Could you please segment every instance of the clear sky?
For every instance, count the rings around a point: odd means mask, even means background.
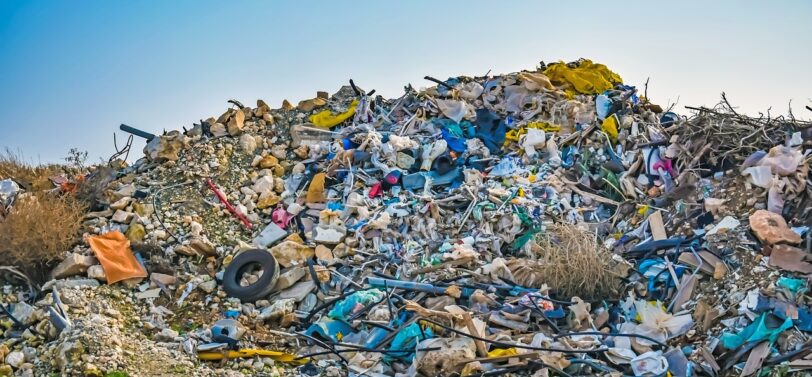
[[[606,64],[628,83],[640,87],[650,76],[649,97],[663,105],[678,101],[678,111],[685,112],[682,105],[713,105],[723,90],[742,112],[754,114],[772,107],[772,113],[786,113],[790,99],[796,116],[808,118],[812,113],[803,107],[812,104],[812,22],[812,1],[480,1],[476,0],[364,1],[207,1],[200,0],[144,1],[34,1],[0,0],[0,146],[21,150],[28,159],[37,162],[58,162],[73,146],[88,151],[94,162],[113,153],[112,136],[121,122],[152,132],[178,129],[200,119],[221,114],[231,97],[253,106],[260,97],[276,108],[284,98],[294,102],[314,96],[317,90],[335,91],[351,77],[364,89],[374,89],[388,97],[400,96],[404,85],[427,86],[424,75],[441,78],[532,69],[538,62],[587,58]],[[130,157],[141,157],[142,142]]]

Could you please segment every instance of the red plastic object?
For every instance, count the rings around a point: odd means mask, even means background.
[[[675,176],[677,174],[676,173],[673,168],[672,160],[668,159],[662,159],[654,164],[652,167],[656,173],[659,168],[663,168],[664,171],[668,172],[671,176]]]
[[[238,218],[248,229],[253,229],[253,225],[244,214],[240,213],[237,209],[230,204],[223,193],[216,187],[210,178],[206,178],[206,183],[208,186],[215,194],[218,198],[234,216]]]

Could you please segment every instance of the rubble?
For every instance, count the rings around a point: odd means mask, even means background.
[[[84,273],[92,266],[97,264],[98,262],[96,258],[91,256],[87,256],[75,253],[71,253],[54,268],[51,272],[51,279],[61,279]]]
[[[93,193],[74,247],[48,266],[52,280],[44,283],[17,273],[3,274],[4,338],[0,373],[23,375],[216,375],[344,375],[405,376],[428,375],[600,375],[673,376],[778,375],[811,369],[812,310],[807,292],[812,271],[809,170],[810,125],[791,116],[750,118],[737,112],[724,97],[717,107],[687,107],[688,116],[660,107],[606,66],[585,60],[542,64],[534,70],[484,77],[425,78],[436,86],[417,90],[409,84],[398,99],[386,99],[354,84],[276,109],[258,99],[255,109],[233,100],[225,111],[185,129],[153,135],[122,124],[121,129],[147,139],[144,156],[129,167],[123,160],[58,177],[51,194],[66,196]],[[0,221],[19,214],[9,210],[28,193],[10,177],[0,176]]]

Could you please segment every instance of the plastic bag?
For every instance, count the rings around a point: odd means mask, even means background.
[[[770,166],[755,166],[753,167],[749,167],[743,170],[742,173],[744,175],[750,175],[751,181],[755,185],[760,187],[769,189],[772,185],[772,179],[773,175]]]
[[[354,99],[347,111],[340,113],[334,115],[330,110],[325,110],[310,116],[310,121],[318,127],[331,128],[345,121],[354,115],[359,101]]]
[[[359,291],[354,293],[343,300],[339,301],[328,313],[328,317],[336,319],[346,320],[348,316],[364,307],[370,303],[380,301],[384,296],[384,292],[377,289],[369,289],[371,290]]]
[[[747,342],[759,342],[767,339],[772,344],[782,332],[793,326],[793,321],[788,318],[782,320],[772,313],[762,313],[754,322],[745,328],[739,334],[727,333],[723,333],[721,339],[723,346],[728,349],[735,349]]]
[[[434,336],[430,328],[422,329],[420,327],[417,323],[412,323],[407,326],[403,327],[393,339],[389,349],[391,351],[403,351],[412,349],[415,349],[418,342],[434,337]],[[385,356],[385,360],[395,358],[407,361],[411,361],[415,356],[414,352],[394,352]]]
[[[635,303],[635,308],[640,319],[641,325],[637,328],[645,328],[655,330],[659,333],[667,335],[665,339],[669,339],[683,334],[689,330],[693,325],[693,321],[690,314],[675,316],[664,311],[660,302],[646,302],[641,300]]]
[[[769,152],[759,163],[760,166],[769,166],[773,174],[776,174],[784,176],[790,175],[795,173],[799,164],[803,161],[803,154],[799,151],[792,148],[779,145],[771,148]]]

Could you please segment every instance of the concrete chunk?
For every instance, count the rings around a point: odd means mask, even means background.
[[[51,271],[51,279],[60,279],[85,273],[89,267],[98,264],[98,260],[92,256],[87,256],[75,253],[71,253]]]

